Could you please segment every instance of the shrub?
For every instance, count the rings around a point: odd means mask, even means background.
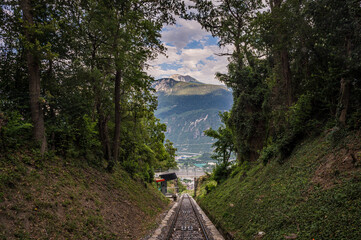
[[[0,113],[0,148],[4,148],[4,150],[11,148],[18,148],[31,138],[31,132],[32,124],[27,121],[19,112],[15,111]]]
[[[301,132],[302,132],[307,124],[305,123],[311,118],[312,108],[312,104],[313,96],[310,94],[304,94],[299,97],[297,102],[292,106],[289,109],[287,113],[288,122],[291,130],[296,133]]]
[[[212,190],[216,188],[217,184],[217,182],[213,180],[214,181],[211,181],[207,183],[205,188],[206,190],[206,192],[207,194],[212,191]]]
[[[267,164],[270,160],[278,154],[278,148],[276,144],[274,143],[263,148],[260,154],[259,160],[263,162],[263,164]]]
[[[320,123],[316,120],[311,120],[312,112],[312,103],[314,98],[312,94],[307,93],[300,96],[295,104],[291,106],[285,114],[286,118],[286,122],[280,128],[277,135],[277,140],[273,144],[269,145],[262,149],[259,159],[266,165],[270,159],[279,155],[278,162],[283,163],[286,158],[289,157],[297,143],[301,140],[307,130],[316,128],[315,127]]]
[[[217,164],[213,171],[212,176],[213,180],[214,180],[218,183],[220,183],[225,180],[226,180],[229,175],[231,171],[232,170],[228,168],[228,164],[226,164],[220,163],[222,164]]]
[[[231,177],[233,177],[237,175],[237,174],[241,172],[245,172],[249,170],[250,168],[249,162],[248,161],[244,161],[243,163],[236,165],[235,166],[232,171],[231,173]]]

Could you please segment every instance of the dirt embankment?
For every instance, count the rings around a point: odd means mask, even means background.
[[[67,161],[56,158],[42,162],[24,154],[18,154],[1,160],[0,195],[0,239],[140,239],[155,225],[152,220],[167,207],[168,201],[150,185],[131,179],[128,174],[118,167],[113,174],[98,170],[83,163]]]

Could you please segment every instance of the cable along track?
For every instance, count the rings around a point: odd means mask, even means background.
[[[175,214],[176,214],[172,222],[171,227],[167,235],[166,240],[176,240],[180,239],[189,240],[207,240],[209,239],[208,235],[196,208],[191,198],[188,194],[182,196],[180,201],[179,206]]]

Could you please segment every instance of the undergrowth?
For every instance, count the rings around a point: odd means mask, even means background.
[[[198,193],[198,201],[203,209],[208,213],[213,222],[232,238],[237,239],[253,239],[258,237],[259,232],[266,233],[261,239],[283,239],[287,237],[297,236],[297,239],[360,239],[361,233],[361,219],[361,180],[360,173],[361,151],[360,134],[351,133],[349,137],[345,136],[335,144],[334,136],[330,138],[323,136],[307,140],[296,147],[291,156],[283,164],[273,161],[265,165],[260,161],[249,165],[249,167],[241,166],[235,169],[229,178],[224,182],[213,188],[209,187],[210,179],[202,179]],[[327,174],[322,172],[335,157],[335,167],[330,168]],[[354,151],[357,162],[352,159],[350,155]],[[344,166],[350,164],[351,168],[344,170]]]

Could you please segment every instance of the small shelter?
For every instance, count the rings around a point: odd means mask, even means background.
[[[165,196],[167,192],[167,181],[174,180],[178,179],[177,178],[177,175],[174,173],[168,173],[164,174],[160,174],[159,177],[163,179],[159,180],[157,180],[157,182],[161,182],[161,191]],[[178,190],[177,187],[176,189]],[[177,182],[176,183],[177,185]]]

